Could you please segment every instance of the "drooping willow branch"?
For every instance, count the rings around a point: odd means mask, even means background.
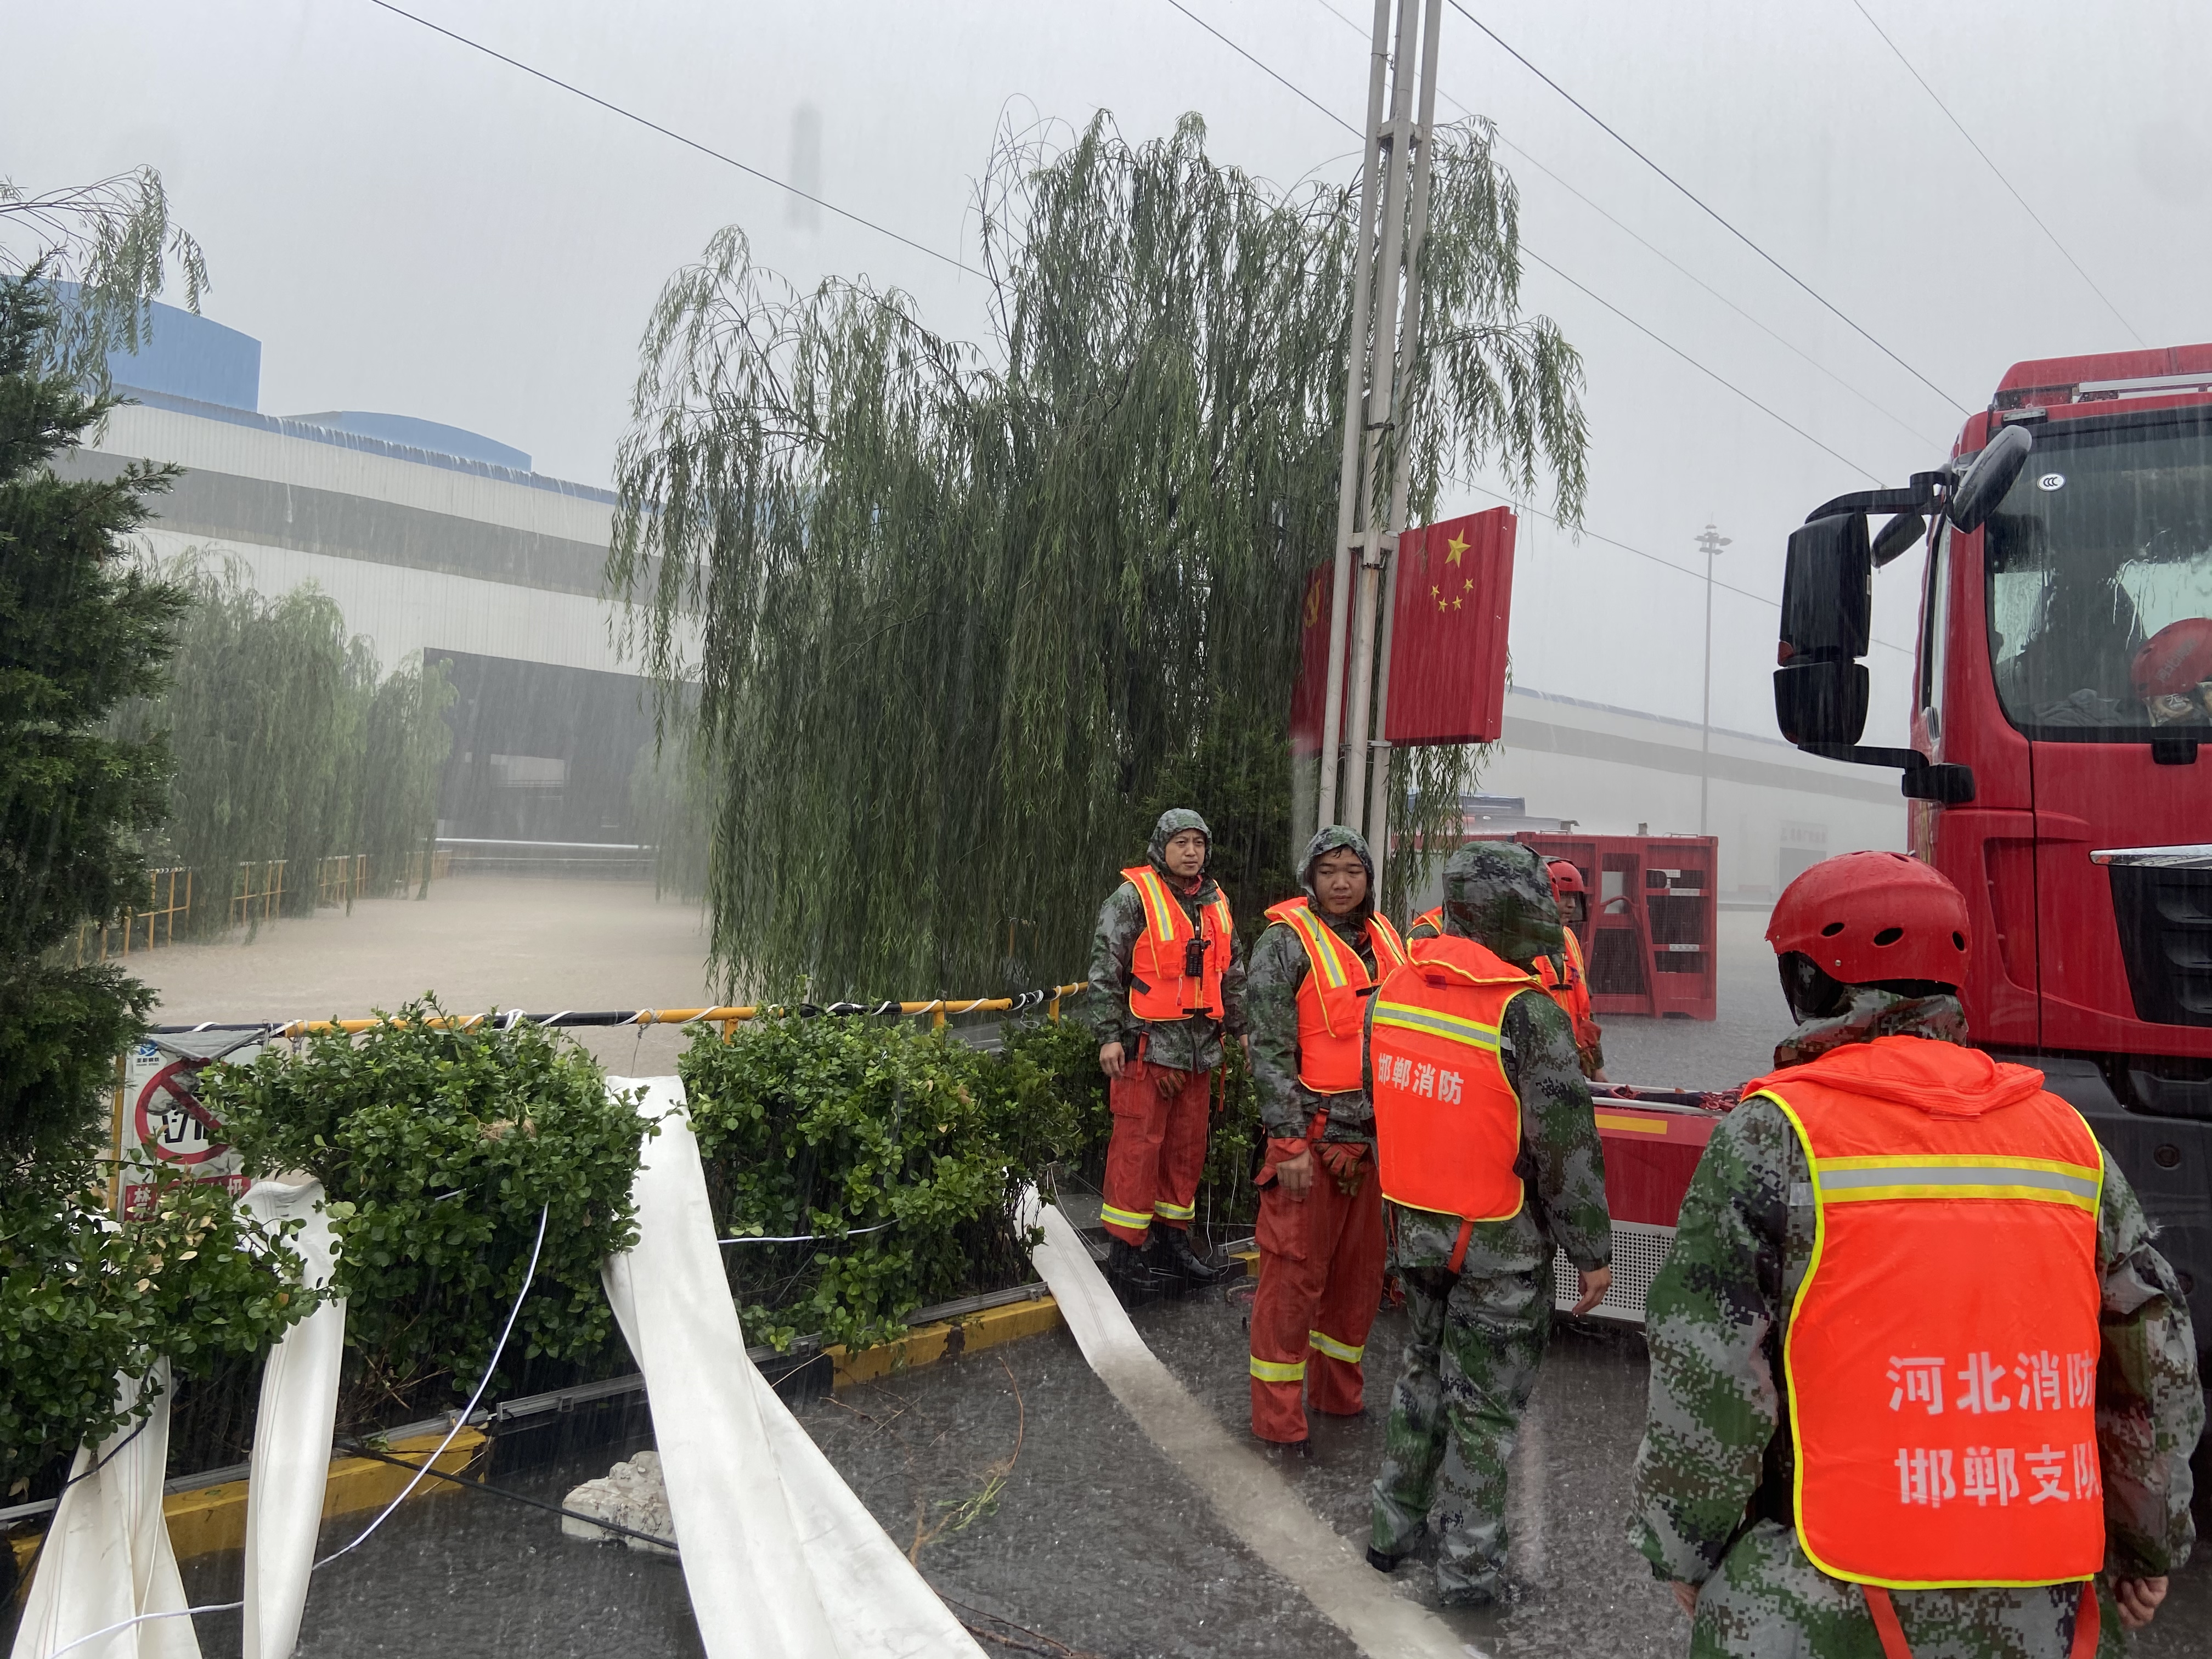
[[[731,983],[811,981],[815,995],[918,994],[1001,973],[1023,982],[1079,961],[1098,899],[1163,805],[1194,804],[1214,822],[1217,867],[1248,916],[1288,886],[1294,846],[1286,727],[1304,572],[1331,556],[1355,237],[1347,192],[1320,184],[1286,192],[1211,160],[1194,116],[1166,138],[1132,146],[1102,117],[1079,133],[1004,133],[978,191],[994,338],[978,349],[931,331],[903,295],[836,279],[802,295],[753,264],[742,232],[727,228],[667,285],[645,333],[631,428],[620,452],[610,589],[635,602],[631,645],[663,690],[658,710],[709,822],[703,862],[716,963]],[[1547,319],[1519,317],[1516,200],[1479,123],[1437,131],[1431,232],[1421,264],[1429,343],[1407,365],[1413,514],[1430,513],[1446,479],[1494,469],[1526,492],[1547,475],[1563,518],[1578,511],[1584,483],[1579,358]],[[1400,824],[1413,832],[1455,817],[1463,756],[1402,768]]]

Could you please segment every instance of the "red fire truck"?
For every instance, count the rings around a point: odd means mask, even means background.
[[[1975,938],[1965,999],[1976,1042],[1995,1054],[2035,1066],[2085,1116],[2137,1191],[2188,1293],[2201,1344],[2212,1344],[2212,757],[2199,754],[2212,739],[2212,344],[2018,363],[2003,378],[1988,410],[1968,419],[1948,464],[1897,488],[1845,494],[1819,506],[1790,538],[1774,699],[1781,732],[1801,748],[1833,758],[1901,769],[1912,851],[1950,877],[1966,897]],[[1927,548],[1908,749],[1865,747],[1872,574],[1918,544]]]

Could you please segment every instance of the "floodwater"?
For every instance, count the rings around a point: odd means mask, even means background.
[[[359,1018],[434,990],[452,1012],[520,1008],[531,1012],[696,1007],[714,1003],[702,966],[707,936],[699,907],[674,896],[656,900],[651,883],[472,874],[432,883],[427,898],[378,898],[264,924],[252,939],[241,929],[220,943],[167,946],[131,956],[127,968],[160,994],[156,1024]],[[580,1042],[611,1072],[621,1076],[669,1074],[686,1037],[674,1027],[576,1031]]]

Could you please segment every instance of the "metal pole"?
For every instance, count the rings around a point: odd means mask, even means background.
[[[1422,313],[1420,264],[1428,221],[1433,126],[1442,0],[1427,0],[1425,14],[1418,129],[1413,140],[1411,216],[1407,234],[1405,319],[1399,344],[1404,368],[1396,380],[1396,411],[1393,432],[1410,433],[1409,413],[1419,387],[1414,374]],[[1375,758],[1367,816],[1370,854],[1376,868],[1378,906],[1389,851],[1392,751],[1386,737],[1399,567],[1396,547],[1409,511],[1411,444],[1398,444],[1386,526],[1392,552],[1385,575],[1380,658],[1377,670],[1372,750]]]
[[[1366,380],[1376,180],[1376,155],[1383,112],[1384,74],[1389,57],[1389,0],[1376,0],[1371,46],[1366,148],[1356,201],[1358,222],[1354,240],[1353,295],[1348,335],[1345,428],[1340,485],[1340,509],[1331,599],[1330,630],[1318,790],[1317,830],[1335,822],[1343,738],[1343,692],[1352,576],[1352,538],[1358,527],[1365,417],[1364,392]]]
[[[1414,82],[1415,0],[1400,0],[1389,128],[1382,138],[1389,151],[1383,190],[1382,241],[1376,267],[1377,300],[1388,295],[1387,326],[1382,305],[1376,304],[1369,406],[1388,442],[1397,411],[1394,402],[1397,326],[1401,310],[1401,275],[1406,215]],[[1367,532],[1361,541],[1359,579],[1356,591],[1345,780],[1346,819],[1352,829],[1364,831],[1374,668],[1376,614],[1380,574],[1389,551],[1388,536],[1379,532],[1370,512]],[[1368,468],[1363,467],[1358,483],[1364,506],[1373,484]]]
[[[1721,549],[1730,544],[1731,539],[1719,535],[1715,526],[1709,524],[1696,540],[1706,554],[1704,684],[1701,720],[1700,797],[1698,834],[1701,838],[1708,835],[1710,720],[1713,572],[1714,561]]]

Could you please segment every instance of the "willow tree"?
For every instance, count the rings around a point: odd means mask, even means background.
[[[336,601],[310,584],[272,598],[253,589],[237,564],[185,554],[162,573],[187,602],[174,627],[169,680],[159,696],[123,711],[118,730],[159,732],[173,758],[167,828],[157,850],[166,860],[193,869],[200,884],[189,926],[200,935],[221,932],[228,923],[228,890],[240,864],[286,860],[283,912],[310,915],[317,904],[316,861],[329,855],[368,854],[370,890],[385,891],[404,879],[410,855],[427,852],[434,830],[437,787],[453,739],[444,714],[454,696],[441,665],[409,661],[384,676],[368,638],[349,634]]]
[[[994,338],[981,348],[932,331],[904,295],[837,278],[801,295],[753,264],[742,232],[726,228],[666,285],[649,324],[618,476],[610,588],[640,604],[637,644],[713,793],[707,877],[714,959],[732,984],[809,985],[816,996],[953,991],[1076,972],[1099,898],[1164,805],[1194,804],[1214,822],[1218,869],[1248,914],[1288,886],[1292,857],[1287,731],[1304,572],[1329,557],[1334,527],[1357,209],[1346,189],[1318,184],[1285,191],[1209,159],[1196,116],[1164,139],[1132,146],[1102,117],[1066,142],[1003,136],[979,191]],[[1519,314],[1516,198],[1479,122],[1436,131],[1431,227],[1419,273],[1429,324],[1410,369],[1413,512],[1427,514],[1447,479],[1488,468],[1530,489],[1547,473],[1564,516],[1578,508],[1583,477],[1579,358],[1550,321]]]

